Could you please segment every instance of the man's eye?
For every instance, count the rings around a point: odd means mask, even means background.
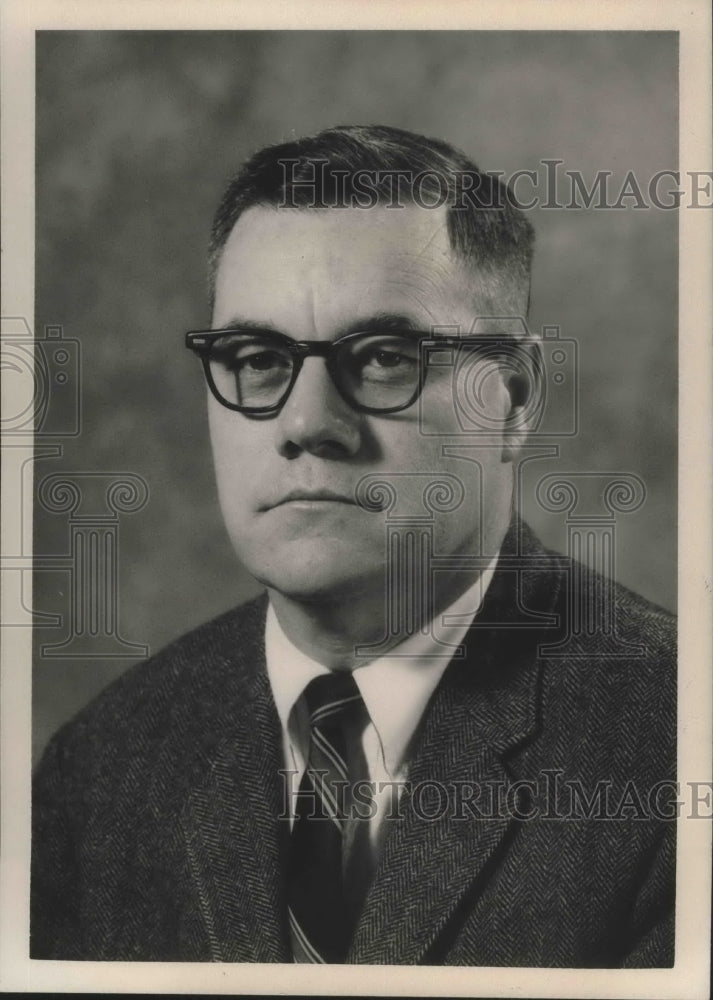
[[[237,360],[238,365],[248,368],[255,371],[268,371],[288,365],[287,360],[275,352],[266,350],[250,354]]]
[[[389,368],[394,368],[406,364],[412,363],[412,360],[404,355],[395,351],[385,350],[377,350],[372,353],[371,358],[366,358],[367,362],[373,364],[378,367]]]
[[[418,370],[418,359],[396,350],[382,348],[367,352],[361,360],[360,367],[361,379],[384,382],[388,380],[392,382],[396,380],[400,381],[414,379]]]
[[[236,373],[247,372],[270,372],[281,371],[290,367],[290,361],[278,352],[268,349],[243,349],[233,353],[230,357],[223,360],[226,368]]]

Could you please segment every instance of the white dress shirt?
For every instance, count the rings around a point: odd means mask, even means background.
[[[384,655],[353,668],[353,676],[367,709],[369,720],[360,737],[369,779],[374,785],[369,833],[372,855],[378,852],[384,816],[388,814],[407,776],[409,744],[431,696],[457,647],[461,644],[491,582],[497,560],[497,554],[475,583],[431,623],[431,629],[412,635]],[[308,714],[302,694],[310,681],[319,675],[329,673],[329,669],[298,650],[282,630],[271,604],[267,614],[265,644],[267,671],[282,728],[285,766],[285,806],[293,823],[295,797],[306,766],[310,737]]]

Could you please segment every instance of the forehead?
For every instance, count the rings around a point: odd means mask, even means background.
[[[453,311],[471,310],[472,283],[463,261],[451,250],[444,209],[428,210],[413,206],[391,209],[381,206],[370,209],[284,209],[260,206],[249,209],[239,219],[225,244],[216,277],[214,326],[243,318],[284,328],[286,319],[301,332],[306,323],[318,332],[350,322],[358,314],[401,311],[418,321],[432,323],[455,322]]]

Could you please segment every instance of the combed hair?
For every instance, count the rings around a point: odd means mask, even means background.
[[[483,277],[490,278],[490,299],[526,313],[529,300],[530,274],[535,233],[510,189],[495,176],[482,172],[466,155],[445,142],[388,126],[363,126],[337,126],[308,137],[263,148],[243,164],[226,189],[214,217],[209,247],[209,289],[212,304],[217,270],[224,246],[241,213],[255,206],[334,210],[359,198],[358,176],[366,171],[378,178],[373,187],[376,204],[387,204],[394,191],[394,181],[389,172],[400,171],[399,192],[406,203],[414,203],[414,187],[408,183],[417,177],[419,198],[437,198],[447,189],[445,203],[450,246]]]

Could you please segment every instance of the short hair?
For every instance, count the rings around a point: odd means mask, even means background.
[[[496,175],[482,172],[465,154],[443,141],[385,125],[335,126],[308,137],[263,148],[245,162],[230,182],[214,215],[209,248],[209,293],[213,304],[217,271],[224,245],[243,211],[256,206],[327,210],[354,204],[365,209],[375,204],[393,207],[413,203],[432,208],[447,205],[447,228],[451,246],[484,280],[479,283],[478,298],[493,310],[509,309],[509,315],[526,315],[529,304],[531,265],[535,233],[512,192]],[[366,197],[364,181],[370,181]]]

